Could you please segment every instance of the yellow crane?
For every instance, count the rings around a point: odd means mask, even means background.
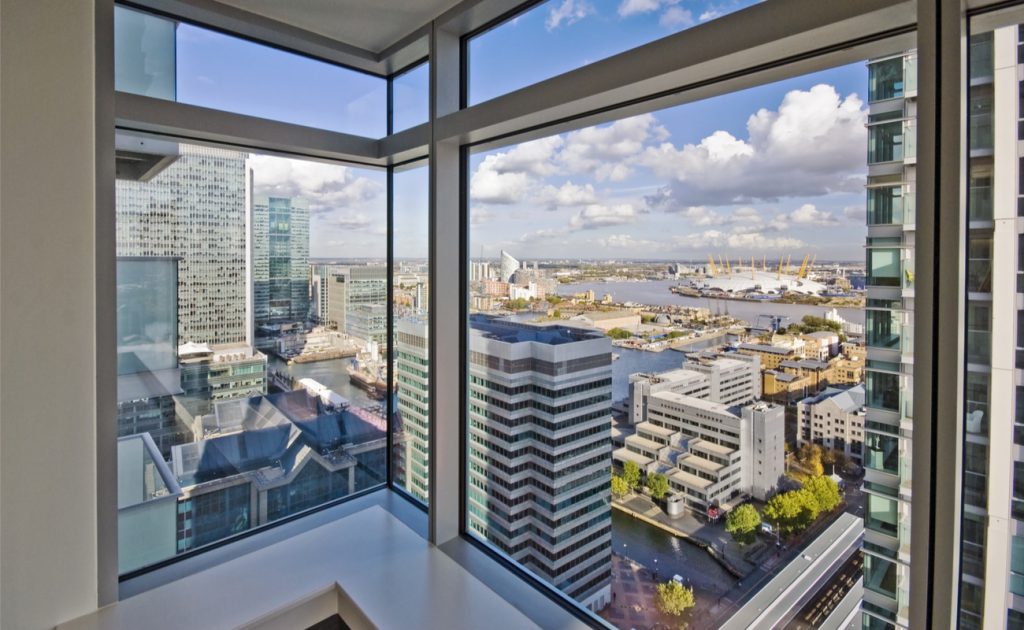
[[[791,253],[787,258],[785,268],[785,272],[787,275],[791,274],[791,257],[792,259]]]
[[[717,277],[717,271],[712,255],[708,253],[709,267],[709,271],[712,277]]]
[[[803,278],[805,273],[807,269],[807,264],[810,257],[809,255],[805,255],[796,276],[797,280]]]
[[[777,280],[780,280],[781,278],[782,269],[783,265],[783,258],[781,255],[780,258],[778,265],[777,272]]]
[[[805,278],[809,274],[815,263],[816,259],[816,252],[812,257],[812,259],[810,264],[805,274]]]

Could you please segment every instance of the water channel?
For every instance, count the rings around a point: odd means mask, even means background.
[[[727,314],[750,323],[756,323],[760,315],[781,315],[789,318],[789,323],[799,322],[804,315],[822,316],[833,307],[778,303],[771,301],[754,301],[730,300],[683,296],[672,293],[669,289],[679,283],[674,280],[659,280],[655,281],[639,281],[597,282],[559,285],[557,291],[560,296],[570,296],[577,293],[593,290],[599,300],[604,294],[610,294],[616,303],[630,302],[656,306],[684,306],[708,308],[714,313]],[[849,323],[864,324],[864,310],[856,308],[837,308],[839,315]]]

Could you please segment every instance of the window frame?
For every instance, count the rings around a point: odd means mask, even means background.
[[[936,215],[918,216],[918,256],[927,261],[935,251],[957,251],[958,228],[938,233],[938,223],[959,220],[962,165],[960,154],[965,141],[960,90],[939,90],[940,84],[962,85],[965,8],[952,1],[875,0],[869,3],[822,3],[809,0],[774,0],[642,46],[471,107],[465,107],[467,69],[466,38],[530,8],[540,0],[522,1],[509,12],[507,3],[494,0],[461,3],[378,55],[241,11],[182,0],[135,0],[124,5],[152,12],[159,3],[171,17],[380,76],[390,78],[426,58],[430,60],[429,122],[376,140],[113,92],[113,37],[97,37],[97,136],[111,135],[96,142],[101,162],[113,155],[113,127],[298,156],[325,158],[388,169],[389,279],[393,277],[391,170],[399,164],[428,157],[430,188],[430,495],[427,538],[438,546],[465,539],[465,468],[467,309],[468,154],[470,150],[528,140],[733,91],[875,55],[880,42],[894,50],[919,49],[919,137],[920,207],[938,207]],[[917,318],[915,336],[933,343],[915,343],[914,358],[922,377],[915,379],[913,395],[917,416],[933,419],[917,428],[913,451],[914,478],[927,482],[915,487],[912,580],[929,585],[928,596],[911,602],[910,620],[924,627],[955,618],[957,598],[947,576],[956,575],[956,528],[938,532],[933,525],[959,513],[934,490],[959,486],[954,471],[935,471],[930,463],[959,454],[957,366],[962,347],[934,343],[958,327],[962,305],[957,257],[937,258],[938,268],[919,267],[916,305],[935,319]],[[97,323],[97,387],[100,605],[116,602],[116,467],[110,464],[114,442],[109,425],[114,406],[110,370],[111,324]],[[113,196],[112,165],[97,167],[97,320],[109,322],[112,308]],[[566,598],[487,549],[508,571],[578,615]],[[113,0],[97,0],[97,34],[112,34]],[[441,470],[441,456],[458,449],[458,456]],[[967,3],[971,11],[995,2],[980,0]],[[387,488],[391,488],[391,452],[389,448]],[[456,400],[443,403],[439,391]],[[723,39],[724,30],[741,35]]]

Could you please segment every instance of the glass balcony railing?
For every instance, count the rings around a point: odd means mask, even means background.
[[[965,348],[968,363],[988,364],[991,357],[991,332],[987,330],[973,330],[967,329]]]
[[[903,131],[904,139],[904,154],[902,159],[907,160],[912,159],[916,159],[916,123],[913,121],[905,121]]]
[[[993,149],[993,130],[992,115],[989,111],[985,113],[974,114],[969,117],[969,145],[971,150]]]
[[[914,56],[904,57],[904,90],[905,94],[916,94],[918,88],[917,83],[918,74],[917,71],[917,58],[915,54]]]
[[[992,260],[988,258],[979,258],[975,259],[968,259],[967,268],[967,289],[969,292],[982,293],[990,293],[992,289],[991,287],[992,275]]]
[[[990,77],[993,75],[993,41],[992,34],[988,32],[987,36],[972,38],[969,49],[969,75],[971,79]]]
[[[984,220],[991,220],[993,216],[992,186],[971,186],[968,192],[968,204],[969,220],[979,221]]]

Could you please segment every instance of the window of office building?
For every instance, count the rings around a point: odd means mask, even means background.
[[[386,482],[387,295],[385,178],[381,172],[339,164],[273,157],[242,150],[189,144],[171,139],[119,133],[117,183],[118,440],[119,556],[121,573],[128,573]]]
[[[711,21],[724,15],[758,3],[760,0],[700,0],[693,2],[634,0],[546,0],[469,39],[467,46],[469,59],[468,88],[468,105],[474,105],[689,28]]]
[[[115,84],[117,90],[209,108],[323,129],[376,138],[386,135],[387,107],[387,83],[385,79],[190,24],[118,6],[115,10]]]
[[[725,514],[745,504],[770,524],[764,533],[748,532],[751,541],[780,542],[779,556],[792,554],[810,521],[862,520],[865,495],[858,497],[859,513],[779,512],[775,508],[802,495],[785,495],[812,477],[850,475],[861,459],[892,477],[900,474],[900,437],[863,432],[864,405],[899,410],[899,373],[865,372],[865,335],[884,350],[899,349],[905,308],[898,295],[878,299],[876,316],[865,316],[866,160],[868,104],[863,101],[869,67],[859,63],[600,125],[470,153],[469,166],[467,470],[467,527],[469,533],[619,628],[633,623],[614,601],[629,592],[621,581],[636,562],[659,584],[678,576],[696,595],[694,614],[722,624],[743,605],[722,609],[713,603],[726,592],[741,595],[745,578],[724,573],[699,546],[671,544],[672,535],[627,515],[641,507],[670,526],[688,521],[723,527]],[[807,408],[808,436],[786,480],[785,405]],[[902,238],[879,234],[874,278],[889,274],[900,286]],[[898,536],[897,501],[874,503],[878,531]],[[842,426],[825,419],[826,408],[843,417]],[[889,173],[899,194],[912,187]],[[741,552],[731,537],[724,553]],[[899,358],[884,357],[899,372]],[[812,118],[816,130],[800,130]]]

